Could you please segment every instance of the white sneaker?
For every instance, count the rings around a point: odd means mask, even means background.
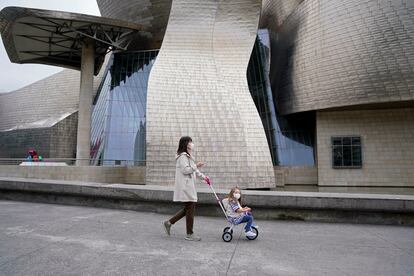
[[[201,237],[197,236],[194,234],[187,234],[185,238],[185,240],[190,241],[201,241]]]
[[[248,237],[254,237],[257,235],[255,233],[251,231],[247,231],[246,233],[245,231],[245,235]]]

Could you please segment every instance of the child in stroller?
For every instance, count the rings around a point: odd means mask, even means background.
[[[247,207],[247,206],[243,208],[241,202],[241,193],[239,188],[237,187],[232,188],[227,198],[220,200],[220,199],[214,189],[211,180],[208,178],[204,179],[212,191],[227,220],[230,224],[230,226],[225,227],[223,231],[222,238],[225,242],[231,242],[233,235],[233,228],[237,225],[241,223],[246,222],[245,231],[246,238],[250,240],[255,240],[258,236],[259,232],[257,226],[253,225],[253,217],[251,213],[251,208]]]
[[[226,227],[223,234],[223,241],[231,241],[232,237],[233,228],[234,226],[242,223],[246,223],[244,228],[246,237],[250,240],[256,239],[258,233],[257,226],[253,225],[253,216],[251,212],[251,208],[246,206],[242,208],[241,199],[241,190],[237,187],[231,188],[231,190],[227,198],[223,199],[222,202],[224,208],[226,212],[228,221],[231,225],[230,227]],[[231,235],[226,235],[227,232]]]

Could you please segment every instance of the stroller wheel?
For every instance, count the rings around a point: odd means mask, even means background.
[[[226,232],[223,233],[222,237],[223,241],[228,242],[230,242],[232,239],[232,233],[226,231]]]
[[[246,236],[246,238],[250,240],[254,240],[258,237],[259,233],[258,229],[256,227],[252,226],[251,229],[252,232],[256,234],[254,237],[250,237]]]
[[[223,233],[228,232],[230,228],[231,227],[226,227],[223,229]],[[233,230],[231,230],[230,233],[233,234]]]

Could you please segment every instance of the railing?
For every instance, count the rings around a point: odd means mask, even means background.
[[[67,158],[45,158],[41,161],[30,161],[25,158],[0,158],[0,165],[9,165],[18,166],[22,164],[29,166],[78,166],[105,167],[146,167],[146,173],[152,177],[151,179],[158,179],[160,180],[166,177],[170,179],[174,179],[175,167],[176,166],[174,158],[168,160],[160,161],[132,160],[116,160],[110,159],[100,160]],[[204,174],[209,176],[218,183],[228,183],[230,180],[236,184],[255,181],[256,182],[265,182],[269,181],[269,176],[274,175],[273,167],[265,167],[261,166],[253,167],[246,167],[246,164],[238,165],[215,163],[207,163],[199,170]]]
[[[104,160],[87,159],[67,158],[44,158],[40,161],[29,160],[26,158],[0,158],[0,165],[19,165],[23,162],[36,163],[65,163],[68,165],[76,165],[76,161],[88,161],[89,165],[96,166],[145,166],[148,164],[152,164],[158,167],[168,167],[175,168],[175,159],[173,159],[162,161],[133,160],[104,159]],[[212,164],[210,163],[205,165],[202,169],[207,169],[211,167],[218,167],[222,168],[222,171],[225,171],[237,169],[241,170],[243,168],[239,165],[230,165],[219,163],[221,164]]]
[[[175,159],[160,161],[132,160],[120,160],[108,159],[100,160],[67,158],[45,158],[41,161],[30,161],[25,158],[0,158],[0,165],[12,165],[16,166],[20,165],[24,162],[26,166],[57,166],[61,165],[74,166],[80,165],[81,166],[108,167],[141,167],[146,166],[148,174],[162,177],[168,175],[173,175],[175,172]],[[233,165],[216,163],[208,163],[199,170],[204,174],[212,177],[218,181],[221,182],[228,178],[232,178],[235,182],[248,181],[249,178],[253,178],[257,181],[261,180],[265,181],[269,176],[273,174],[273,167],[269,168],[260,166],[256,167],[246,167],[246,164],[239,165],[237,164]]]
[[[24,162],[31,163],[64,163],[70,166],[76,165],[76,161],[86,161],[82,162],[93,166],[145,166],[147,161],[143,160],[118,160],[112,159],[98,160],[100,161],[89,159],[63,158],[44,158],[40,161],[29,160],[25,158],[0,158],[0,165],[19,165]]]

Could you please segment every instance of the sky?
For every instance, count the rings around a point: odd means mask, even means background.
[[[13,91],[49,76],[62,70],[60,67],[34,64],[19,64],[11,63],[4,48],[3,42],[0,37],[0,93]],[[94,15],[100,15],[96,0],[0,0],[0,10],[8,6],[14,6],[63,11],[80,13]]]

